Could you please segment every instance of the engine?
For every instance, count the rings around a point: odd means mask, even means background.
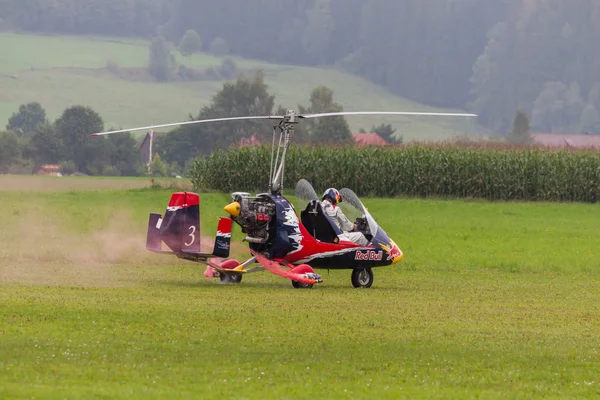
[[[242,230],[247,236],[244,240],[253,243],[266,243],[269,238],[270,223],[275,215],[275,205],[269,197],[265,195],[259,195],[253,199],[248,193],[242,192],[237,192],[232,194],[233,201],[240,204],[240,213],[232,219],[240,226]]]

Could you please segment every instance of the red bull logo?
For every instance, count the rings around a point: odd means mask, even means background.
[[[381,247],[385,250],[388,255],[386,259],[387,261],[391,261],[392,265],[398,262],[403,259],[403,254],[401,250],[399,248],[394,242],[395,241],[390,241],[390,243],[391,247],[388,246],[382,243],[381,242]]]
[[[371,251],[362,252],[358,250],[355,254],[355,260],[364,261],[378,261],[382,260],[383,256],[383,252],[381,250],[377,251],[375,251],[371,250]]]
[[[402,255],[402,253],[397,245],[394,245],[391,250],[390,250],[388,255],[387,260],[392,260]]]

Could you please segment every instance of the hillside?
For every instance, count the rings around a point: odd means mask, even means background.
[[[76,104],[89,105],[101,114],[107,127],[129,127],[185,120],[190,113],[195,114],[221,87],[224,81],[208,81],[160,83],[150,80],[142,73],[148,59],[148,43],[138,39],[29,35],[2,33],[0,39],[5,50],[0,57],[0,79],[3,89],[0,93],[0,122],[3,126],[20,104],[32,101],[39,101],[47,111],[50,119],[57,118],[66,107]],[[286,66],[236,58],[237,66],[244,71],[263,69],[272,94],[276,95],[276,103],[288,108],[296,108],[298,103],[307,104],[310,91],[314,86],[325,85],[334,90],[336,99],[347,111],[364,110],[403,111],[458,111],[427,107],[401,98],[361,78],[332,69]],[[463,119],[423,117],[368,117],[348,117],[352,129],[367,128],[382,122],[391,123],[405,139],[439,139],[458,134],[484,131],[473,121]],[[178,63],[197,68],[217,67],[222,59],[204,53],[184,58],[176,51],[172,51]]]

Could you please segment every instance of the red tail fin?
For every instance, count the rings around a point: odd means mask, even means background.
[[[199,208],[199,195],[189,192],[178,192],[172,194],[170,201],[163,218],[156,214],[151,214],[148,228],[147,249],[156,251],[160,244],[161,239],[173,252],[200,252],[200,231]]]

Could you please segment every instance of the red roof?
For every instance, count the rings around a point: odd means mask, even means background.
[[[600,148],[600,135],[584,134],[562,134],[540,133],[531,133],[535,144],[557,147],[563,147],[580,148],[593,147]]]
[[[60,168],[61,169],[60,165],[54,164],[42,164],[39,169],[48,172],[60,172]]]
[[[354,133],[353,136],[355,140],[357,146],[380,146],[390,144],[386,140],[381,137],[376,133]]]
[[[247,138],[245,137],[240,139],[239,144],[240,147],[251,146],[260,146],[261,144],[260,140],[257,138],[257,134],[253,133],[251,137]]]

